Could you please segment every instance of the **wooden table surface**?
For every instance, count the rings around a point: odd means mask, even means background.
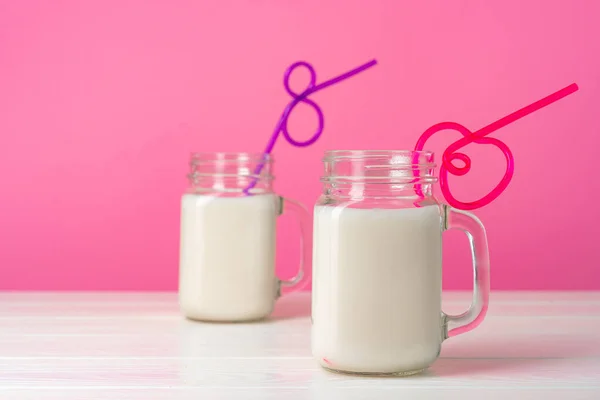
[[[310,295],[306,293],[291,295],[281,299],[272,318],[264,322],[244,324],[210,324],[187,321],[178,314],[176,293],[0,293],[0,400],[142,399],[147,400],[294,399],[480,399],[484,400],[541,399],[600,399],[600,292],[493,292],[487,320],[476,331],[445,341],[440,359],[424,375],[402,378],[370,378],[339,375],[322,370],[310,356]],[[447,312],[461,311],[468,303],[468,293],[444,293],[444,307]]]

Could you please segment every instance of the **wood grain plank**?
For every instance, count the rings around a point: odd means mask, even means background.
[[[58,318],[62,320],[77,318],[91,319],[108,318],[118,318],[167,319],[179,317],[176,293],[113,293],[109,292],[95,293],[35,293],[30,296],[22,293],[0,292],[0,323],[4,320],[37,318]],[[577,315],[592,317],[600,317],[600,295],[596,292],[545,292],[541,293],[523,292],[493,292],[491,298],[489,315],[506,316],[562,316],[567,319]],[[310,316],[310,293],[305,292],[285,296],[277,302],[274,317],[301,316]],[[443,306],[446,313],[457,313],[463,311],[469,306],[470,294],[466,292],[444,292]]]
[[[0,357],[136,357],[140,358],[165,357],[252,357],[256,358],[281,356],[294,357],[310,357],[310,321],[306,318],[247,324],[206,324],[177,319],[167,321],[107,320],[84,324],[75,320],[60,324],[3,327],[0,345]],[[449,357],[473,357],[486,358],[509,357],[538,358],[567,358],[600,357],[600,319],[579,319],[567,320],[556,318],[490,318],[474,331],[446,341],[443,346],[442,354]]]
[[[222,389],[227,388],[278,388],[287,389],[320,387],[337,388],[377,388],[383,385],[388,388],[463,388],[467,387],[492,388],[514,387],[534,389],[563,388],[600,388],[600,359],[536,359],[532,360],[514,359],[440,359],[423,375],[398,379],[346,376],[323,371],[311,358],[289,359],[284,358],[262,359],[204,359],[126,359],[116,360],[112,359],[0,360],[0,388],[29,388],[35,385],[39,388],[58,388],[67,386],[132,388],[137,387],[185,387]]]
[[[598,400],[598,390],[593,388],[556,388],[548,389],[502,388],[493,389],[479,388],[440,389],[436,388],[332,388],[320,386],[308,388],[286,389],[256,388],[228,388],[224,389],[206,388],[111,388],[47,388],[43,390],[29,389],[0,389],[0,398],[12,400],[170,400],[282,400],[363,400],[367,399],[386,400],[408,399],[413,400],[508,400]]]

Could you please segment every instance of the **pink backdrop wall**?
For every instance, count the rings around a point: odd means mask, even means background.
[[[596,169],[599,144],[600,2],[588,1],[319,1],[20,1],[0,0],[0,289],[161,289],[177,289],[179,205],[190,151],[260,151],[282,108],[289,100],[280,83],[286,66],[301,58],[314,64],[322,80],[376,57],[381,64],[367,73],[313,96],[326,114],[326,132],[312,148],[298,150],[281,140],[276,147],[278,191],[312,205],[320,192],[321,155],[325,149],[411,148],[422,130],[445,119],[460,122],[473,130],[573,82],[580,84],[580,92],[495,134],[511,146],[516,159],[516,176],[506,192],[494,203],[476,212],[487,226],[491,249],[493,289],[600,289],[598,258],[600,180]],[[503,172],[503,156],[493,147],[470,145],[466,150],[473,158],[473,173],[454,181],[455,194],[466,201],[484,193]],[[469,288],[471,276],[466,239],[457,233],[449,233],[446,243],[444,286],[452,289]],[[292,220],[282,219],[278,259],[289,276],[299,255]],[[300,107],[290,121],[296,137],[307,137],[317,124],[312,110]],[[431,149],[439,152],[457,136],[441,135],[431,141]]]

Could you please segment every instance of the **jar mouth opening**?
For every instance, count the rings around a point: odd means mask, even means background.
[[[401,158],[405,159],[409,158],[421,161],[426,159],[428,163],[432,163],[434,159],[434,153],[431,151],[423,150],[419,151],[413,150],[337,150],[327,150],[326,149],[323,162],[331,161],[343,159],[355,159],[376,158],[380,158],[384,157],[389,158]]]
[[[229,162],[236,163],[242,162],[271,163],[273,162],[273,155],[268,153],[252,152],[193,152],[189,154],[191,163],[211,163],[218,162],[225,163]]]

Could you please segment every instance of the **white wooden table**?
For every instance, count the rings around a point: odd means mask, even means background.
[[[0,400],[141,399],[145,400],[294,399],[483,399],[545,399],[600,399],[600,293],[517,293],[497,292],[492,294],[489,317],[476,331],[445,341],[441,357],[426,374],[403,378],[371,378],[346,376],[323,371],[310,356],[310,298],[308,292],[281,299],[273,317],[266,322],[246,324],[209,324],[187,321],[178,314],[176,293],[0,293]],[[468,304],[466,293],[445,293],[444,304],[446,311],[459,311]]]

